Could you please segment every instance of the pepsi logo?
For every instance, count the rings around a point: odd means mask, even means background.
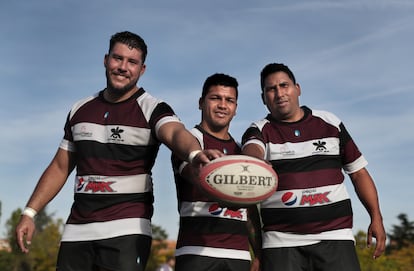
[[[83,188],[85,184],[85,182],[83,178],[84,177],[82,177],[78,179],[78,184],[76,186],[76,191],[81,191]]]
[[[281,199],[282,201],[286,206],[290,206],[294,205],[297,201],[297,196],[292,192],[287,192],[283,194]]]
[[[223,217],[233,219],[242,220],[246,220],[247,216],[246,209],[241,208],[235,209],[228,208],[226,207],[221,207],[218,203],[215,203],[211,204],[208,210],[211,215]]]
[[[214,203],[216,204],[212,204],[209,208],[209,212],[213,215],[219,215],[222,211],[223,209],[218,205],[220,204]]]

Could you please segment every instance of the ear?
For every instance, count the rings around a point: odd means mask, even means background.
[[[108,54],[105,54],[104,59],[104,66],[106,69],[107,65],[107,60],[109,56]]]
[[[300,83],[296,83],[296,87],[298,92],[298,96],[302,95],[301,94],[301,88],[299,84]]]
[[[141,76],[145,73],[146,69],[146,65],[144,64],[142,64],[142,67],[140,72],[140,76]]]
[[[262,90],[261,97],[263,104],[267,105],[266,104],[264,94],[264,93]]]
[[[200,96],[199,101],[199,108],[198,106],[199,110],[202,110],[203,97],[202,99]]]

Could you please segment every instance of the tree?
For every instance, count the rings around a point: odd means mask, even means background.
[[[369,248],[368,248],[366,244],[367,239],[367,235],[364,231],[359,231],[355,237],[356,243],[356,250],[362,271],[390,271],[395,270],[395,271],[399,270],[398,267],[398,263],[392,259],[388,259],[387,255],[383,255],[377,259],[372,259],[375,248],[375,245]]]
[[[397,216],[397,217],[400,221],[400,225],[393,225],[392,228],[390,235],[389,233],[388,235],[390,242],[388,249],[391,250],[397,249],[398,250],[411,244],[414,244],[414,221],[409,221],[407,215],[403,213],[402,213]]]
[[[412,243],[411,243],[398,250],[393,250],[391,256],[390,254],[389,258],[398,263],[398,269],[394,269],[394,270],[403,271],[412,271],[414,266],[414,244]]]
[[[10,252],[3,250],[1,251],[0,252],[0,270],[5,271],[13,271],[13,260],[14,260],[13,256]]]
[[[7,238],[9,242],[11,248],[12,260],[12,264],[11,266],[14,271],[20,270],[23,271],[30,271],[30,264],[27,255],[21,253],[21,252],[17,244],[17,241],[15,233],[15,229],[20,219],[20,218],[22,211],[20,208],[12,212],[11,216],[6,222]]]
[[[53,218],[53,214],[48,214],[45,209],[39,212],[35,219],[36,232],[33,238],[29,254],[23,254],[18,247],[16,240],[15,229],[20,219],[22,211],[20,208],[13,212],[9,220],[6,221],[7,235],[11,250],[11,270],[16,271],[51,271],[56,269],[56,262],[59,243],[61,236],[61,231],[63,223],[59,218],[56,222]],[[9,261],[10,259],[6,257],[6,261]]]
[[[56,264],[59,247],[61,236],[61,230],[64,222],[60,219],[56,221],[50,220],[47,225],[42,225],[42,230],[37,232],[32,241],[31,251],[28,255],[33,268],[32,270],[39,271],[52,271],[56,270]]]
[[[169,252],[164,250],[167,248],[167,243],[166,241],[168,237],[168,235],[165,230],[161,228],[162,227],[156,225],[152,225],[153,240],[151,248],[150,256],[147,263],[146,271],[154,271],[161,263],[165,262],[167,256],[175,254],[174,253],[174,251]]]

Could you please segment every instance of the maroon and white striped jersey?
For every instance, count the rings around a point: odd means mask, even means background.
[[[362,155],[343,124],[336,116],[329,112],[312,110],[306,107],[302,107],[305,113],[304,117],[298,122],[288,123],[278,121],[272,118],[270,114],[263,120],[255,122],[246,130],[242,140],[243,146],[250,144],[256,144],[263,148],[265,155],[264,159],[270,162],[279,176],[279,183],[277,191],[271,197],[260,204],[264,235],[263,241],[264,247],[275,247],[305,245],[315,243],[325,239],[348,240],[353,240],[352,228],[353,218],[351,203],[344,181],[343,170],[348,174],[359,170],[366,166],[367,162]]]
[[[183,178],[179,173],[187,162],[180,160],[173,156],[172,161],[177,190],[178,206],[180,217],[180,224],[176,250],[176,256],[187,255],[196,255],[219,258],[251,260],[249,249],[248,233],[246,224],[247,218],[247,210],[244,208],[236,209],[232,209],[225,207],[210,199],[198,188],[191,182]],[[217,149],[227,154],[240,154],[240,145],[232,138],[229,140],[221,140],[205,132],[200,126],[195,126],[191,131],[198,140],[203,149]]]
[[[160,100],[153,97],[142,88],[127,100],[119,103],[109,103],[103,97],[103,92],[82,100],[75,104],[69,113],[65,127],[65,135],[59,147],[75,153],[76,161],[76,172],[74,190],[74,202],[63,234],[62,241],[78,241],[102,239],[131,234],[138,234],[151,235],[151,226],[150,222],[153,212],[153,193],[151,173],[160,144],[157,135],[159,127],[168,122],[180,122],[169,105]]]

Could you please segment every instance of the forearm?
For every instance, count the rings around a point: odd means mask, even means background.
[[[253,143],[245,146],[243,146],[242,153],[243,155],[247,155],[258,158],[259,159],[264,159],[264,153],[263,149],[258,146],[260,145],[254,144]]]
[[[202,150],[198,142],[194,136],[187,130],[185,128],[183,124],[175,122],[172,123],[168,123],[163,125],[158,132],[158,136],[160,141],[164,143],[169,149],[173,151],[176,156],[185,161],[188,161],[188,156],[192,151],[197,150]]]
[[[63,150],[59,150],[55,156],[40,178],[27,204],[27,206],[37,211],[39,211],[45,207],[59,192],[62,188],[74,167],[74,163],[73,161],[72,154]]]
[[[63,186],[66,180],[66,178],[62,175],[60,176],[51,172],[48,167],[42,175],[37,184],[35,189],[32,194],[27,204],[27,206],[32,208],[37,211],[41,210],[56,196]]]
[[[363,169],[351,174],[350,177],[353,183],[356,192],[361,202],[364,206],[371,217],[371,219],[378,219],[382,220],[377,190],[373,180],[366,169]]]

